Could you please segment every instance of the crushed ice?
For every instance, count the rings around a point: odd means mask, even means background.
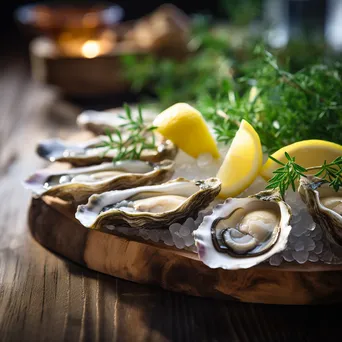
[[[296,262],[300,264],[307,262],[323,262],[329,264],[342,264],[342,248],[331,244],[325,238],[321,227],[314,222],[297,192],[289,191],[286,196],[285,199],[292,209],[291,230],[286,249],[272,256],[268,261],[272,266],[278,266],[284,262]],[[192,234],[202,222],[204,216],[212,214],[212,207],[217,203],[212,203],[209,207],[199,213],[198,217],[191,218],[187,218],[183,224],[177,223],[172,224],[169,229],[153,230],[108,227],[108,229],[114,229],[119,233],[126,235],[134,235],[155,242],[161,242],[169,246],[173,246],[179,249],[185,249],[196,253],[196,248]],[[223,160],[215,161],[209,154],[202,155],[195,159],[181,151],[177,154],[175,172],[173,178],[184,177],[190,179],[202,179],[210,177],[216,174]],[[254,183],[238,197],[245,197],[254,194],[264,189],[266,184],[262,177],[257,177]],[[227,147],[220,148],[221,156],[226,154]]]

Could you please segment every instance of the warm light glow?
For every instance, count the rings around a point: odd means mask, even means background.
[[[89,58],[94,58],[100,54],[100,46],[99,42],[92,40],[87,40],[82,46],[82,53],[84,57]]]

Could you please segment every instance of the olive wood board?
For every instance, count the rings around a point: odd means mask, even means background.
[[[74,209],[65,202],[51,197],[45,197],[40,199],[32,199],[29,215],[29,224],[32,235],[43,246],[75,262],[93,270],[138,283],[156,285],[168,290],[174,291],[196,296],[217,298],[257,303],[274,304],[311,304],[334,303],[342,300],[342,265],[328,265],[320,263],[308,263],[301,265],[293,263],[284,263],[277,267],[265,264],[256,266],[250,269],[229,271],[221,269],[211,269],[201,262],[195,253],[144,240],[138,240],[134,237],[129,238],[105,233],[83,227],[73,216]]]

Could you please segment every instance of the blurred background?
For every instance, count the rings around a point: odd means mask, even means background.
[[[252,59],[256,45],[261,44],[288,64],[291,71],[301,70],[305,65],[341,59],[342,46],[342,0],[223,0],[195,2],[183,1],[172,1],[165,5],[165,1],[108,1],[104,2],[88,1],[55,1],[37,2],[16,0],[0,4],[1,43],[0,58],[25,58],[32,80],[56,88],[65,98],[88,105],[100,104],[104,107],[109,106],[108,98],[118,100],[118,104],[123,101],[141,101],[149,96],[166,105],[179,100],[189,101],[200,92],[201,80],[222,73],[239,73],[238,68],[231,67]]]

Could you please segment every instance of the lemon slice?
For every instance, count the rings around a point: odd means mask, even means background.
[[[215,141],[209,130],[205,121],[200,112],[188,104],[184,103],[177,103],[165,110],[156,117],[153,123],[157,128],[156,130],[165,137],[170,140],[182,150],[196,159],[200,154],[209,153],[215,158],[219,158],[219,152]]]
[[[216,176],[221,180],[222,184],[221,192],[219,196],[223,198],[232,197],[237,195],[250,186],[258,175],[262,166],[262,149],[259,136],[252,126],[247,121],[242,120],[240,127],[235,136],[224,160]]]
[[[331,162],[336,158],[342,155],[342,146],[338,144],[322,140],[304,140],[284,147],[272,154],[272,157],[286,164],[287,160],[285,156],[286,151],[291,157],[295,157],[296,163],[306,168],[312,166],[318,166],[323,165],[324,161]],[[273,177],[273,172],[281,166],[270,158],[269,158],[263,167],[261,171],[261,175],[264,179],[268,180]]]

